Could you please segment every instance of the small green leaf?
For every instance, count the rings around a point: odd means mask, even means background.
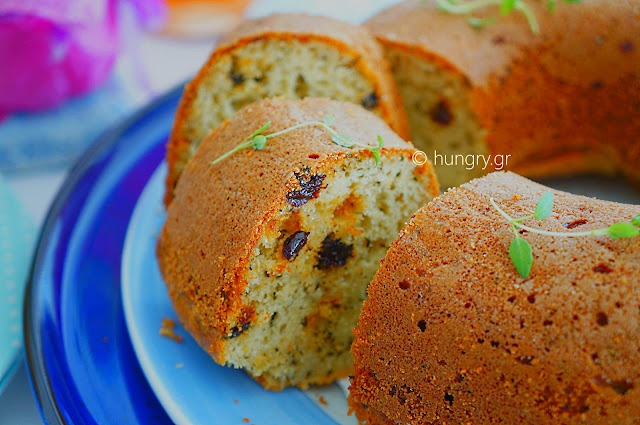
[[[630,223],[617,223],[610,226],[607,230],[609,236],[613,239],[634,237],[639,235],[640,231]]]
[[[631,224],[637,227],[640,227],[640,215],[637,215],[639,216],[635,216],[631,221]]]
[[[547,1],[548,11],[550,12],[554,12],[555,8],[555,0],[549,0]]]
[[[516,2],[518,0],[503,0],[500,6],[500,13],[504,15],[508,14],[515,8]]]
[[[353,141],[346,135],[342,133],[333,133],[332,136],[332,140],[334,143],[344,147],[350,148],[354,146],[355,145]]]
[[[372,150],[373,156],[375,161],[375,165],[376,167],[379,165],[380,161],[380,154],[379,150],[375,149],[376,150]]]
[[[553,193],[550,191],[546,191],[542,196],[538,202],[535,210],[534,217],[542,220],[548,217],[552,211],[553,207]]]
[[[512,241],[509,248],[509,255],[516,269],[522,278],[528,278],[533,261],[531,245],[525,240],[517,236]]]
[[[257,135],[252,141],[252,147],[257,150],[261,150],[264,149],[265,145],[266,145],[267,139],[264,135]]]
[[[253,138],[257,135],[261,133],[265,130],[271,125],[271,121],[268,121],[265,125],[255,131],[248,137],[244,140],[249,140]]]
[[[383,147],[384,143],[382,136],[378,135],[377,137],[379,142],[378,146],[375,148],[368,148],[373,154],[373,156],[375,160],[375,164],[376,168],[379,165],[380,161],[380,149]]]
[[[335,122],[335,118],[331,115],[325,115],[323,121],[327,126],[332,126]]]
[[[470,16],[466,18],[469,24],[469,25],[475,28],[483,28],[489,25],[490,25],[496,21],[496,17],[492,16],[487,18],[479,18],[472,16]]]

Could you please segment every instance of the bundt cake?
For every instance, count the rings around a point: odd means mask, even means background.
[[[482,28],[474,28],[464,17],[439,10],[435,0],[409,0],[382,11],[366,23],[384,47],[408,114],[412,140],[432,161],[442,187],[454,187],[483,173],[503,168],[534,178],[583,172],[621,173],[640,183],[640,0],[582,0],[578,2],[557,2],[553,12],[547,12],[547,1],[527,1],[539,22],[540,32],[535,34],[522,13],[511,13]],[[482,163],[469,167],[471,155],[500,155],[499,162],[486,166]],[[491,6],[477,13],[478,19],[497,14],[497,6]]]
[[[361,421],[371,425],[385,424],[608,424],[640,424],[640,237],[614,239],[606,235],[569,238],[520,231],[516,234],[531,243],[533,263],[529,277],[523,280],[507,254],[515,231],[491,203],[491,199],[511,217],[532,215],[546,188],[512,173],[496,172],[447,192],[417,212],[389,250],[373,280],[356,329],[352,350],[355,366],[348,402]],[[565,233],[605,228],[620,221],[637,225],[640,206],[618,204],[554,191],[556,200],[548,219],[525,221],[532,228]]]
[[[277,96],[292,99],[311,97],[326,97],[360,104],[383,118],[402,137],[408,140],[408,125],[406,116],[382,49],[366,28],[324,17],[295,14],[278,14],[264,18],[247,21],[224,37],[205,65],[186,87],[179,105],[167,148],[168,174],[165,202],[168,206],[174,186],[184,166],[203,138],[225,119],[233,116],[237,110],[254,101]]]
[[[382,119],[358,105],[326,99],[308,98],[304,100],[268,99],[247,106],[207,136],[186,166],[177,185],[157,246],[159,265],[179,320],[216,362],[242,368],[269,389],[327,383],[349,374],[353,370],[349,348],[366,289],[387,249],[414,211],[438,194],[438,186],[430,164],[416,166],[411,160],[414,148],[399,137]],[[251,147],[234,151],[238,144],[249,139]]]

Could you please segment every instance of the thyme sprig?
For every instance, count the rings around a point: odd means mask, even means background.
[[[466,15],[469,24],[475,27],[482,27],[491,24],[497,19],[493,16],[484,20],[470,15],[475,11],[490,6],[499,6],[500,14],[505,16],[515,10],[521,12],[527,20],[532,31],[537,35],[540,31],[540,27],[534,12],[525,0],[471,0],[467,1],[459,0],[436,0],[436,3],[440,9],[453,14]],[[558,0],[541,0],[546,2],[548,11],[552,12],[554,11]],[[578,2],[581,0],[562,0],[566,2]]]
[[[629,222],[622,222],[603,228],[580,232],[557,232],[544,230],[527,226],[522,223],[526,220],[534,218],[540,220],[544,220],[551,214],[553,207],[553,192],[547,191],[542,196],[538,202],[534,213],[523,217],[513,218],[498,206],[494,199],[490,197],[490,203],[498,212],[503,217],[508,220],[514,232],[515,237],[512,241],[509,248],[509,256],[516,269],[522,278],[528,278],[530,273],[533,261],[532,250],[529,242],[521,237],[519,230],[522,230],[543,235],[558,237],[576,237],[599,236],[608,236],[614,239],[635,237],[640,234],[638,227],[640,227],[640,215],[636,216]]]
[[[384,139],[378,134],[378,146],[374,147],[353,141],[350,137],[343,133],[339,133],[332,127],[335,122],[334,116],[326,115],[322,121],[311,121],[303,122],[276,132],[268,134],[262,134],[271,125],[271,121],[269,121],[246,138],[239,144],[231,150],[212,161],[212,165],[221,161],[241,150],[252,147],[257,150],[262,150],[266,145],[268,139],[274,138],[300,128],[311,126],[317,126],[325,129],[330,133],[332,142],[340,146],[347,148],[352,148],[355,146],[362,147],[372,152],[377,167],[380,162],[380,150],[384,144]]]

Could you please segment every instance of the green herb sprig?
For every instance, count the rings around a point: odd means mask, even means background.
[[[384,144],[384,139],[378,134],[378,147],[373,147],[353,141],[350,137],[343,133],[339,133],[331,127],[335,122],[334,116],[326,115],[322,122],[318,121],[307,121],[270,134],[261,134],[271,125],[271,121],[269,121],[246,138],[233,149],[214,160],[211,164],[215,164],[223,160],[241,150],[252,147],[257,150],[263,150],[269,138],[270,139],[279,136],[300,128],[310,126],[316,126],[324,128],[330,133],[332,142],[340,146],[347,148],[352,148],[355,146],[362,147],[372,152],[375,161],[375,165],[378,166],[380,162],[380,150]]]
[[[452,14],[467,15],[467,19],[470,25],[477,28],[486,26],[496,21],[496,17],[494,16],[484,19],[478,18],[470,15],[475,11],[490,6],[499,6],[500,14],[505,16],[515,10],[523,13],[528,22],[531,29],[537,35],[540,31],[539,23],[533,11],[525,0],[472,0],[468,1],[458,0],[436,0],[436,3],[440,9]],[[541,0],[546,2],[549,13],[554,11],[558,0]],[[566,2],[580,2],[580,0],[562,0]]]
[[[534,214],[514,219],[498,206],[492,197],[489,202],[498,212],[502,216],[509,222],[514,232],[515,236],[510,245],[509,250],[509,254],[511,261],[522,278],[528,278],[530,273],[533,261],[532,250],[530,244],[520,236],[519,230],[525,230],[529,232],[550,236],[563,237],[609,236],[613,239],[636,237],[640,234],[638,227],[640,227],[640,215],[636,216],[629,222],[622,222],[614,224],[609,227],[580,232],[559,232],[547,231],[530,227],[523,224],[523,221],[534,218],[541,220],[545,219],[551,214],[553,207],[553,193],[547,190],[538,201]]]

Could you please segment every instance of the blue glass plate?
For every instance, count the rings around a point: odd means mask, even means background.
[[[156,262],[155,243],[165,216],[162,201],[166,168],[163,163],[150,180],[142,194],[135,209],[126,235],[122,266],[122,294],[125,318],[135,353],[152,388],[173,421],[179,425],[242,424],[244,418],[261,425],[304,424],[358,424],[354,416],[348,416],[346,398],[337,384],[318,387],[306,392],[291,387],[281,392],[267,391],[242,371],[217,365],[178,324],[173,330],[184,339],[178,342],[158,334],[164,318],[176,319]]]
[[[128,223],[138,198],[151,175],[163,159],[166,141],[182,89],[180,86],[141,111],[118,128],[106,134],[91,147],[74,166],[50,210],[41,234],[27,289],[25,304],[25,345],[30,376],[44,419],[49,425],[66,424],[107,424],[130,425],[168,424],[172,423],[147,383],[133,352],[123,316],[120,292],[120,268],[124,239]]]

